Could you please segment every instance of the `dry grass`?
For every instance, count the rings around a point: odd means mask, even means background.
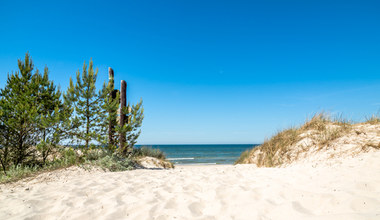
[[[301,144],[300,141],[308,139],[314,143],[318,150],[328,147],[332,142],[346,134],[352,130],[352,124],[350,121],[342,119],[341,117],[333,119],[323,112],[315,115],[309,120],[306,121],[302,126],[288,129],[277,133],[273,137],[268,140],[265,140],[263,144],[250,150],[249,152],[244,152],[234,164],[243,163],[254,163],[260,167],[270,167],[279,166],[287,162],[291,162],[297,159],[301,153],[308,151],[312,145],[306,144]]]
[[[238,159],[238,160],[235,161],[235,164],[239,164],[244,163],[245,160],[249,157],[250,151],[251,150],[247,150],[243,152]]]
[[[376,124],[380,123],[380,117],[377,115],[373,115],[370,117],[366,118],[366,123],[372,124]]]

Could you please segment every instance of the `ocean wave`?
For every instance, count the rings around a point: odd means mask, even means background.
[[[167,160],[194,160],[194,158],[167,158]]]

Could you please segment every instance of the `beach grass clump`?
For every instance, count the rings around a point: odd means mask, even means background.
[[[160,149],[144,146],[143,146],[139,148],[134,148],[132,153],[133,157],[144,157],[148,156],[149,157],[153,157],[158,159],[165,160],[166,158],[165,154]]]
[[[18,180],[32,175],[36,173],[39,169],[37,166],[33,166],[33,167],[17,165],[18,166],[11,166],[7,171],[7,175],[0,174],[0,183],[4,183]]]
[[[250,153],[245,153],[244,157],[246,158],[256,154],[257,160],[257,166],[261,167],[263,166],[267,167],[271,167],[276,166],[281,164],[285,158],[289,158],[290,147],[296,143],[300,140],[299,134],[300,130],[296,128],[292,128],[279,132],[270,139],[266,141],[261,145],[252,149]],[[245,161],[242,157],[237,161]]]
[[[83,158],[77,156],[73,148],[62,148],[56,156],[58,157],[43,163],[32,163],[24,165],[14,165],[10,166],[6,173],[0,173],[0,183],[13,182],[24,178],[34,176],[47,171],[51,171],[64,168],[83,163],[84,162]]]
[[[304,130],[313,130],[322,131],[326,130],[326,127],[329,122],[331,122],[331,119],[327,114],[323,113],[317,113],[319,114],[315,114],[311,119],[306,121],[304,125],[299,129]]]
[[[139,164],[138,159],[145,157],[153,157],[159,159],[163,168],[171,168],[175,167],[170,162],[165,160],[165,155],[161,150],[147,147],[138,148],[134,148],[132,153],[127,158],[118,151],[113,152],[103,148],[97,148],[84,151],[81,149],[75,149],[71,147],[63,147],[59,151],[55,153],[54,157],[44,163],[31,163],[28,165],[24,165],[10,166],[5,173],[0,171],[0,183],[13,182],[27,177],[31,177],[47,171],[51,171],[77,165],[84,168],[91,167],[97,167],[105,171],[115,172],[131,170],[140,167]]]
[[[87,161],[95,161],[100,159],[103,158],[108,155],[110,151],[103,149],[90,149],[92,150],[88,150],[84,155],[84,159]]]
[[[259,146],[255,147],[249,151],[243,152],[240,157],[234,164],[245,163],[253,163],[260,167],[272,167],[277,166],[297,160],[300,154],[307,151],[312,146],[316,146],[318,150],[326,148],[335,140],[348,133],[352,128],[352,123],[340,116],[333,119],[325,113],[319,113],[314,115],[311,119],[306,121],[301,127],[294,127],[279,132]],[[304,144],[306,143],[313,143],[311,144]]]
[[[131,170],[135,168],[136,163],[135,160],[128,158],[123,157],[117,154],[118,153],[114,153],[112,154],[108,154],[96,160],[91,161],[90,164],[97,166],[106,171],[116,172],[121,171]]]
[[[250,154],[250,150],[247,150],[243,152],[240,156],[235,162],[234,164],[240,164],[247,160]]]
[[[372,115],[371,117],[367,117],[366,119],[366,123],[373,124],[371,125],[375,124],[379,124],[380,122],[380,116],[376,115]]]

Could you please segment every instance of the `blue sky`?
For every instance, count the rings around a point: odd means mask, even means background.
[[[107,77],[107,67],[111,66],[115,71],[116,81],[123,79],[128,82],[128,101],[135,102],[142,98],[146,112],[139,144],[242,143],[260,143],[279,130],[302,123],[315,112],[325,111],[334,114],[340,114],[349,119],[359,121],[380,111],[380,1],[214,1],[198,0],[148,1],[14,1],[0,0],[0,88],[5,85],[7,74],[17,69],[17,59],[22,57],[29,51],[37,68],[43,69],[46,64],[50,70],[50,77],[65,90],[68,85],[68,79],[91,58],[99,69],[99,86]]]

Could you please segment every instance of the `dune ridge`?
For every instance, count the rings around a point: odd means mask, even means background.
[[[377,118],[367,122],[354,124],[343,120],[333,120],[324,114],[318,114],[301,126],[288,129],[279,132],[271,138],[267,140],[261,145],[243,153],[236,163],[239,164],[254,164],[260,167],[273,167],[288,166],[297,163],[314,163],[316,166],[319,163],[338,163],[346,157],[351,157],[359,155],[362,153],[380,151],[380,120]]]

